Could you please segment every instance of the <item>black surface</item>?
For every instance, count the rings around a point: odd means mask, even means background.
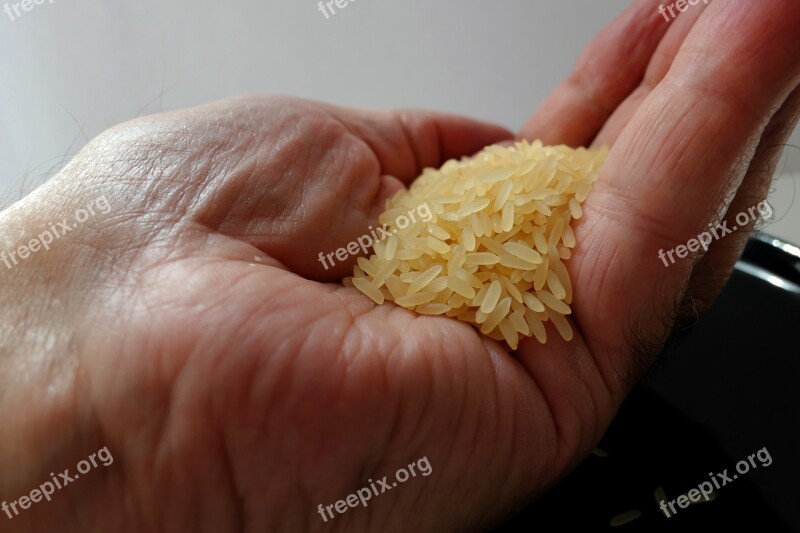
[[[800,374],[800,292],[800,260],[772,246],[770,237],[752,241],[720,298],[695,326],[683,333],[626,401],[598,447],[609,453],[605,458],[590,456],[553,490],[496,531],[625,531],[634,532],[742,530],[764,532],[800,532],[800,399],[797,384]],[[671,500],[709,479],[709,472],[735,474],[735,464],[766,446],[773,463],[764,467],[758,458],[753,459],[758,466],[718,490],[715,500],[688,506],[667,519],[659,508],[653,491],[660,486]],[[630,509],[642,511],[641,517],[620,527],[610,527],[611,518]],[[768,270],[782,287],[759,277],[752,267]]]

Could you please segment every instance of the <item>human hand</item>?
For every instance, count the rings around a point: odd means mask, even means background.
[[[115,465],[90,475],[6,524],[46,530],[333,530],[435,531],[479,528],[539,493],[577,462],[599,439],[637,372],[637,355],[649,355],[662,343],[690,273],[712,272],[715,284],[723,282],[742,239],[738,233],[721,241],[695,266],[691,260],[665,269],[656,254],[701,232],[725,198],[760,198],[778,140],[796,119],[797,45],[791,38],[800,10],[789,1],[772,0],[752,6],[711,5],[691,35],[680,18],[663,37],[641,3],[600,38],[593,52],[608,59],[600,71],[619,75],[596,86],[588,100],[599,106],[594,117],[573,88],[560,88],[522,132],[552,142],[614,144],[604,174],[587,202],[570,268],[575,289],[573,342],[524,343],[514,356],[465,325],[442,317],[422,317],[390,305],[377,307],[356,291],[334,284],[351,266],[324,272],[316,257],[358,237],[377,217],[385,198],[422,169],[505,138],[503,130],[450,118],[356,112],[290,99],[248,98],[140,120],[118,127],[93,142],[55,179],[2,217],[27,235],[37,229],[35,219],[56,219],[103,192],[114,209],[49,251],[12,270],[4,287],[4,323],[20,325],[6,340],[0,365],[8,439],[0,445],[0,466],[15,473],[0,482],[1,496],[16,497],[103,445],[114,453]],[[426,455],[433,470],[325,523],[315,511]],[[676,66],[653,90],[633,90],[647,64]],[[688,138],[671,153],[661,143]],[[630,54],[631,34],[643,36]],[[684,50],[668,57],[686,39]]]
[[[14,472],[0,482],[1,495],[11,502],[57,473],[105,445],[114,457],[113,465],[86,475],[7,523],[25,530],[61,531],[237,530],[280,531],[414,527],[436,512],[437,501],[418,505],[419,489],[450,489],[469,458],[472,422],[458,422],[460,412],[476,418],[475,391],[493,397],[492,359],[465,361],[498,346],[485,343],[467,324],[418,320],[404,309],[375,308],[353,289],[325,283],[352,272],[352,263],[326,271],[317,260],[319,253],[354,239],[376,220],[387,197],[423,170],[513,136],[502,128],[456,117],[424,112],[362,112],[288,98],[250,97],[134,121],[110,130],[88,145],[60,175],[2,215],[6,250],[18,249],[52,220],[62,220],[101,195],[110,200],[108,208],[6,273],[4,323],[11,324],[0,363],[6,431],[0,450],[0,469]],[[363,485],[425,456],[443,477],[392,494],[326,524],[317,512],[317,505],[334,503]]]

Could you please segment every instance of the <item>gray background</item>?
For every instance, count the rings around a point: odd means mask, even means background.
[[[254,92],[285,93],[359,107],[429,107],[497,121],[515,130],[568,71],[589,39],[629,3],[622,0],[356,0],[328,20],[318,10],[316,0],[219,1],[203,0],[93,0],[47,0],[13,22],[0,11],[0,196],[0,206],[6,206],[53,174],[89,139],[110,126],[139,115],[183,107],[238,94]],[[777,220],[768,230],[800,244],[800,208],[793,203],[797,181],[790,172],[800,173],[800,149],[790,149],[771,197]],[[800,146],[800,135],[796,130],[791,143]]]

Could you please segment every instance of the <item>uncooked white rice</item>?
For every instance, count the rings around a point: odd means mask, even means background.
[[[642,515],[641,511],[637,510],[631,510],[619,514],[613,517],[610,521],[610,527],[618,527],[624,525],[633,521],[637,519]]]
[[[520,336],[533,336],[543,344],[547,338],[544,323],[550,320],[564,340],[571,340],[573,332],[565,316],[571,314],[573,288],[565,264],[577,242],[571,223],[582,216],[582,203],[589,194],[607,155],[607,150],[572,149],[565,146],[543,146],[541,142],[521,141],[510,147],[490,146],[474,157],[448,161],[439,169],[426,169],[408,190],[402,190],[389,200],[379,222],[395,229],[385,243],[376,243],[372,257],[358,259],[353,278],[345,280],[380,305],[387,300],[426,315],[444,315],[473,323],[485,334],[516,349]],[[426,203],[432,214],[428,221],[416,220],[403,228],[394,226],[398,217]]]
[[[604,458],[608,457],[608,452],[598,447],[596,447],[592,450],[591,454],[597,457]]]

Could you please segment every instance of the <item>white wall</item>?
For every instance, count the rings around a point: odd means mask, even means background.
[[[62,162],[103,129],[135,116],[249,92],[278,92],[362,107],[418,106],[442,109],[494,120],[516,129],[557,82],[566,75],[588,39],[625,7],[628,0],[356,0],[328,20],[318,10],[316,0],[243,0],[226,2],[207,0],[48,0],[15,20],[0,12],[0,205],[5,205],[59,169]],[[780,215],[790,213],[775,229],[781,236],[800,243],[800,207],[789,207],[796,179],[781,179],[781,190],[773,199]],[[788,168],[800,174],[800,149],[793,149]],[[800,147],[800,135],[796,132],[792,143]]]

